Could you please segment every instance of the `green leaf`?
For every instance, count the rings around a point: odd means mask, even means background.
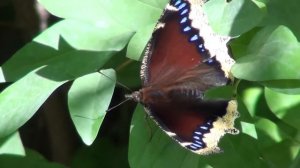
[[[16,82],[11,85],[3,91],[1,92],[0,97],[0,122],[1,120],[0,127],[0,138],[6,137],[14,132],[21,126],[31,118],[44,102],[56,88],[66,82],[64,81],[54,81],[44,77],[38,74],[39,69],[31,72]]]
[[[128,45],[127,50],[127,57],[136,60],[140,60],[140,59],[145,48],[147,43],[151,37],[152,35],[152,33],[156,24],[152,24],[145,27],[144,27],[137,31],[137,33],[133,36]]]
[[[287,27],[282,26],[276,27],[270,26],[263,29],[256,36],[252,41],[248,48],[250,54],[237,60],[232,68],[232,72],[235,77],[242,79],[254,81],[279,80],[282,79],[299,79],[300,77],[299,64],[300,66],[300,49],[299,44],[296,38],[293,34]]]
[[[1,138],[0,141],[0,154],[8,154],[19,155],[24,156],[25,154],[25,150],[22,143],[20,136],[18,132],[16,132],[4,138]]]
[[[265,90],[265,95],[267,103],[270,108],[274,114],[288,124],[300,130],[300,124],[299,120],[300,116],[299,110],[300,112],[300,95],[290,95],[277,92],[275,92],[267,88]]]
[[[214,31],[223,35],[236,36],[248,31],[259,24],[263,16],[263,12],[254,2],[247,0],[234,0],[227,2],[224,0],[210,0],[204,5],[204,9],[207,14],[208,19],[210,24],[214,30]]]
[[[113,69],[100,71],[107,76],[105,76],[97,72],[92,74],[86,75],[75,80],[68,94],[68,103],[71,116],[72,119],[77,131],[85,144],[89,145],[92,144],[96,137],[107,110],[112,97],[115,85],[115,73]]]

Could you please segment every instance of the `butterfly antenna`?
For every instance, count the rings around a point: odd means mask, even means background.
[[[131,92],[133,92],[130,88],[121,83],[116,80],[115,80],[103,73],[99,70],[97,72],[101,74],[111,80],[116,82],[116,84],[126,89]]]
[[[108,112],[123,104],[131,99],[132,98],[127,98],[118,104],[112,107],[105,111]]]

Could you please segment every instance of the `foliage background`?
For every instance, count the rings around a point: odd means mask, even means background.
[[[224,0],[209,0],[204,8],[208,15],[210,23],[217,33],[234,37],[230,44],[236,63],[232,70],[233,75],[241,81],[237,88],[227,87],[215,91],[218,96],[232,89],[237,89],[240,117],[236,123],[241,132],[238,136],[225,136],[220,144],[225,153],[207,156],[200,156],[193,154],[177,145],[148,119],[145,120],[145,115],[141,106],[137,107],[134,113],[134,104],[127,104],[105,114],[113,96],[112,105],[121,101],[126,92],[118,88],[114,91],[114,78],[133,89],[139,89],[139,63],[140,57],[167,0],[101,0],[73,1],[63,0],[57,1],[39,0],[40,5],[51,13],[52,17],[44,17],[45,11],[35,8],[35,1],[24,2],[6,0],[0,3],[1,35],[1,70],[0,78],[2,91],[0,95],[0,167],[56,167],[180,167],[299,167],[299,134],[300,84],[299,80],[300,50],[299,46],[300,28],[298,7],[300,3],[296,0],[281,1],[277,0],[232,0],[228,2]],[[49,27],[37,35],[42,28],[43,18]],[[96,72],[100,68],[105,75]]]

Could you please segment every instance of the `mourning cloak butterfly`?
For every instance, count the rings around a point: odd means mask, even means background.
[[[203,100],[204,92],[211,88],[229,84],[233,79],[230,73],[230,69],[234,62],[228,54],[228,50],[226,44],[230,38],[222,37],[214,33],[208,24],[202,8],[203,3],[202,0],[171,0],[164,11],[146,48],[141,69],[141,76],[143,83],[143,88],[127,96],[135,101],[143,104],[147,113],[154,119],[161,128],[165,132],[174,139],[182,146],[198,154],[207,154],[219,152],[218,142],[225,133],[236,134],[239,132],[234,126],[234,121],[238,116],[236,100]]]

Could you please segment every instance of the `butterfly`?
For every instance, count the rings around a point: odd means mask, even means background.
[[[126,96],[129,98],[144,105],[146,113],[152,117],[163,131],[165,132],[182,146],[187,149],[198,154],[205,155],[218,152],[222,151],[218,146],[219,139],[227,133],[232,134],[238,134],[239,130],[234,127],[234,121],[240,115],[237,111],[237,104],[236,100],[226,100],[222,99],[210,100],[204,100],[205,92],[209,89],[227,85],[233,83],[233,78],[230,72],[230,68],[234,64],[234,60],[228,55],[228,49],[226,44],[230,38],[217,35],[213,31],[209,25],[205,14],[202,7],[204,2],[200,0],[171,0],[167,6],[158,22],[150,40],[147,45],[141,67],[141,77],[143,86],[140,90]]]

